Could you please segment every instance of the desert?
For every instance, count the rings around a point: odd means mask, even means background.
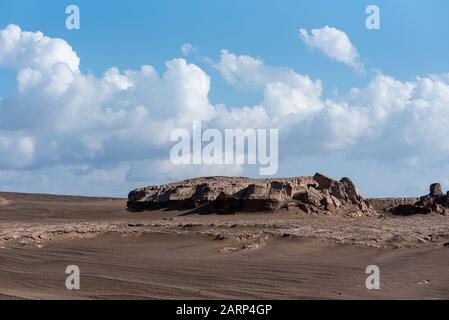
[[[230,317],[279,316],[281,311],[302,317],[304,305],[309,305],[315,316],[325,310],[337,315],[336,307],[323,308],[296,300],[449,300],[449,145],[444,142],[449,135],[449,57],[449,1],[399,1],[377,0],[375,4],[364,1],[77,1],[73,3],[30,0],[0,0],[0,300],[114,300],[100,312],[120,310],[128,318],[141,304],[144,314],[176,315],[180,306],[180,316],[221,317],[220,305]],[[350,304],[330,302],[343,307],[345,315],[362,316]],[[115,300],[152,300],[125,306]],[[436,308],[409,302],[427,314]],[[260,314],[256,306],[274,306],[269,314]],[[401,304],[399,313],[416,312]]]
[[[447,214],[447,196],[438,184],[432,184],[427,195],[420,198],[394,198],[368,199],[363,197],[349,178],[335,180],[318,173],[313,176],[283,179],[254,179],[231,177],[209,177],[192,179],[165,185],[139,188],[130,192],[128,199],[86,197],[0,192],[0,298],[5,299],[314,299],[444,299],[449,297],[449,218]],[[370,265],[378,265],[382,283],[379,290],[369,290],[365,287],[366,269]],[[80,290],[66,290],[67,265],[78,265],[81,275]]]

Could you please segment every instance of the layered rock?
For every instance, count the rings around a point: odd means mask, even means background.
[[[415,202],[411,204],[402,204],[395,207],[390,211],[396,215],[404,215],[425,214],[429,214],[434,213],[444,215],[449,215],[449,190],[445,195],[442,191],[440,183],[435,183],[430,186],[429,190],[429,194],[421,197]]]
[[[367,201],[365,201],[353,183],[348,177],[337,181],[318,173],[314,177],[309,176],[292,178],[276,179],[253,179],[237,177],[215,177],[197,178],[169,184],[136,189],[130,192],[128,198],[128,209],[132,211],[151,210],[167,208],[183,210],[201,208],[219,212],[254,211],[267,211],[271,212],[284,208],[298,208],[308,213],[320,213],[329,214],[345,210],[346,211],[370,214],[374,211]]]

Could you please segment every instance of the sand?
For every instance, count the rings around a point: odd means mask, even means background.
[[[0,198],[0,206],[8,205],[10,202],[7,200],[1,197]]]
[[[394,217],[387,215],[371,217],[333,216],[310,216],[289,211],[272,214],[199,215],[181,211],[162,211],[131,213],[126,211],[126,200],[122,199],[73,197],[0,193],[0,198],[8,200],[0,208],[0,298],[5,299],[86,299],[159,299],[242,298],[307,299],[384,299],[449,299],[449,246],[449,217],[435,216]],[[81,273],[81,290],[67,290],[65,286],[65,267],[72,264],[79,266]],[[367,290],[365,286],[365,267],[372,264],[379,266],[381,273],[381,290]]]

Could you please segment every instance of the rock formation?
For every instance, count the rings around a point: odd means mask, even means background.
[[[449,215],[449,191],[445,194],[443,194],[440,183],[435,183],[430,186],[429,194],[421,197],[415,202],[412,204],[402,204],[395,207],[390,211],[396,215],[428,214],[433,213],[444,215]]]
[[[152,186],[136,189],[130,192],[128,198],[128,210],[133,211],[152,210],[165,208],[185,210],[194,208],[218,212],[255,211],[271,212],[284,208],[290,209],[298,208],[307,213],[326,214],[336,213],[341,211],[370,214],[375,212],[367,201],[362,197],[352,181],[348,177],[337,181],[318,173],[313,176],[291,178],[275,179],[253,179],[238,177],[212,177],[198,178],[157,186]]]

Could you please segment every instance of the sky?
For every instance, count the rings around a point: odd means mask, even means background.
[[[279,128],[279,169],[275,176],[313,175],[317,170],[335,178],[346,176],[352,178],[366,197],[425,195],[431,182],[441,182],[445,190],[449,188],[448,154],[449,118],[449,22],[446,18],[449,11],[449,2],[444,0],[422,1],[226,1],[42,1],[0,0],[0,190],[8,191],[113,196],[124,196],[135,187],[167,182],[200,175],[228,175],[259,176],[254,165],[173,165],[169,160],[171,131],[180,128],[191,128],[193,120],[201,120],[208,128]],[[74,4],[80,9],[80,30],[66,29],[66,6]],[[375,4],[380,10],[380,30],[367,29],[365,8]]]

